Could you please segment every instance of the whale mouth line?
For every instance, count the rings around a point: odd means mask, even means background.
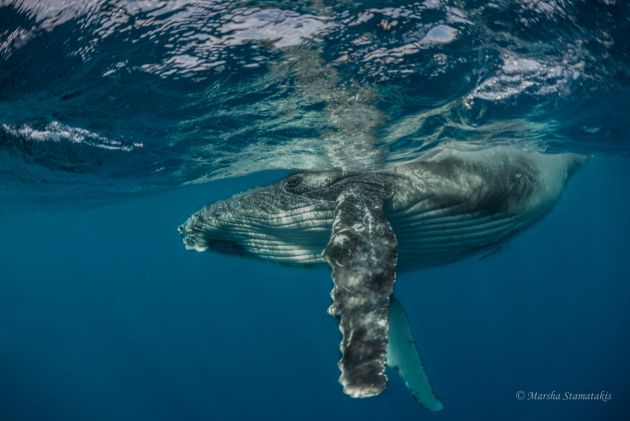
[[[208,251],[208,250],[224,254],[234,254],[243,255],[247,253],[244,247],[235,241],[223,238],[218,238],[210,236],[206,233],[190,231],[183,225],[177,228],[178,229],[186,249],[202,251]]]
[[[246,254],[245,248],[241,245],[234,241],[223,239],[211,239],[206,239],[206,243],[209,249],[216,252],[227,254],[240,254],[238,255]]]

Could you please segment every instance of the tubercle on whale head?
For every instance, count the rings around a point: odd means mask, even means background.
[[[178,229],[186,249],[201,252],[209,250],[222,253],[235,254],[243,254],[244,250],[238,243],[230,239],[225,236],[225,226],[230,217],[230,209],[229,199],[205,206],[186,220]]]
[[[187,219],[178,229],[186,249],[200,252],[209,251],[231,254],[248,255],[274,260],[290,260],[291,253],[298,255],[308,255],[307,249],[311,246],[308,239],[315,233],[323,232],[323,225],[329,230],[328,217],[332,224],[332,212],[334,208],[336,183],[346,175],[336,169],[331,171],[299,172],[292,174],[288,177],[265,186],[257,187],[205,206]]]

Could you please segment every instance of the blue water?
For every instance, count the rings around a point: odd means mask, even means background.
[[[250,420],[255,419],[630,420],[630,340],[630,266],[628,262],[630,151],[630,3],[622,1],[454,2],[336,2],[236,1],[230,2],[0,1],[0,420]],[[594,157],[571,181],[560,203],[546,218],[487,259],[473,258],[444,267],[400,274],[395,292],[407,311],[431,382],[446,407],[439,413],[427,412],[415,402],[395,373],[390,373],[388,389],[380,397],[357,400],[342,395],[337,369],[339,334],[336,321],[326,315],[332,283],[328,269],[302,270],[220,255],[185,252],[175,227],[203,205],[302,168],[331,168],[346,149],[359,158],[375,150],[384,164],[408,161],[444,142],[465,142],[477,145],[512,144],[532,150],[586,152]],[[516,392],[612,393],[611,401],[518,401]]]

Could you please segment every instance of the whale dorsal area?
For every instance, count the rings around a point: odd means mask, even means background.
[[[328,310],[330,314],[339,317],[342,340],[340,347],[342,355],[339,365],[341,372],[340,381],[346,393],[354,397],[366,397],[379,394],[384,390],[387,379],[385,373],[385,356],[387,344],[389,304],[394,285],[397,256],[396,237],[383,212],[383,203],[387,196],[384,184],[355,182],[346,186],[337,199],[334,219],[330,240],[324,252],[324,257],[331,267],[334,286],[332,293],[333,303]]]

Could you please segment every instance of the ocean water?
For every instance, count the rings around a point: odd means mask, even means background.
[[[630,152],[630,3],[623,1],[336,1],[168,1],[0,1],[0,420],[296,420],[335,419],[630,420],[630,339],[630,266],[628,262]],[[338,323],[326,314],[332,286],[328,269],[303,270],[218,254],[185,252],[176,227],[206,203],[279,179],[294,169],[369,168],[407,162],[447,142],[464,142],[478,148],[501,144],[552,153],[566,151],[590,154],[593,159],[571,180],[558,206],[544,219],[488,258],[473,257],[447,266],[398,274],[395,294],[406,308],[428,376],[445,406],[439,413],[428,412],[415,402],[396,373],[390,373],[387,391],[372,399],[350,399],[338,385]],[[518,400],[519,393],[610,393],[610,401]]]

